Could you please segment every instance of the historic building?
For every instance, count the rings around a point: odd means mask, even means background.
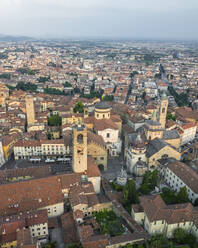
[[[137,136],[135,135],[134,140],[131,144],[127,150],[126,157],[126,161],[128,172],[136,174],[136,175],[140,176],[145,173],[145,172],[148,168],[147,169],[146,147],[145,143],[142,139],[140,134],[137,134]]]
[[[83,125],[76,125],[73,129],[73,163],[72,165],[74,173],[79,173],[87,171],[87,130],[85,126]]]
[[[0,104],[1,106],[5,106],[6,102],[6,99],[10,98],[9,97],[9,90],[6,86],[5,84],[1,83],[0,84]]]
[[[105,142],[108,153],[111,156],[118,156],[121,152],[121,148],[122,142],[120,138],[122,127],[122,122],[119,116],[111,114],[111,108],[107,104],[103,102],[100,102],[95,105],[94,115],[90,116],[86,116],[86,118],[84,118],[85,124],[88,128],[92,130],[97,134],[103,137],[104,142]]]
[[[168,106],[168,99],[165,92],[163,92],[161,99],[160,105],[159,116],[159,121],[161,125],[162,128],[165,128],[166,123],[166,119]]]
[[[35,123],[35,117],[34,104],[34,100],[33,96],[29,95],[27,95],[25,99],[26,106],[27,122],[28,126],[30,126]]]
[[[185,164],[181,162],[177,161],[171,161],[166,164],[162,166],[161,167],[161,174],[163,177],[165,181],[174,191],[179,192],[182,187],[186,187],[189,199],[193,204],[197,198],[198,200],[198,176],[197,172]]]
[[[133,204],[132,207],[131,214],[135,221],[142,225],[147,232],[152,235],[156,234],[161,233],[168,237],[168,238],[172,238],[175,229],[180,228],[185,229],[188,233],[192,232],[198,239],[198,212],[197,208],[192,206],[191,203],[180,204],[168,205],[165,204],[160,195],[149,195],[147,196],[143,196],[139,197],[140,203],[138,204]]]

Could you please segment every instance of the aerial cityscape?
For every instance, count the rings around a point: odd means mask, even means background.
[[[105,28],[96,35],[91,27],[87,27],[85,35],[63,32],[62,37],[57,24],[57,31],[48,29],[41,18],[41,27],[35,36],[35,25],[30,33],[25,25],[14,32],[7,22],[8,34],[0,26],[0,88],[0,247],[5,248],[161,248],[198,248],[198,42],[196,34],[188,39],[175,34],[163,38],[161,34],[151,34],[152,39],[145,30],[146,39],[139,33],[134,37],[114,31],[109,37],[105,37]],[[2,1],[2,10],[15,7],[18,17],[23,9],[39,5],[46,18],[50,18],[37,1],[30,1],[27,5],[22,1]],[[53,7],[57,13],[53,0],[45,0],[44,6],[49,7],[49,16]],[[87,0],[83,0],[87,9],[100,8]],[[26,18],[26,11],[18,20],[13,11],[13,23],[16,18],[16,27],[20,18]],[[79,11],[78,4],[71,3],[72,9]],[[110,10],[110,6],[104,5],[102,9]],[[8,16],[3,10],[1,17]],[[61,0],[61,5],[56,7],[66,7]],[[184,25],[184,37],[187,26]],[[175,29],[170,26],[170,33]],[[114,7],[120,8],[117,2]],[[42,33],[45,28],[47,33]]]

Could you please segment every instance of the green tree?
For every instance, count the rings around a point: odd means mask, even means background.
[[[154,77],[154,78],[159,79],[161,79],[161,73],[156,73]]]
[[[151,175],[150,180],[150,189],[153,190],[154,190],[157,185],[158,181],[158,171],[156,170],[154,170]]]
[[[104,101],[108,101],[112,102],[114,100],[114,96],[112,95],[105,95],[103,99]]]
[[[61,126],[62,124],[62,120],[61,116],[57,115],[53,115],[49,117],[48,118],[48,125],[51,126]]]
[[[60,95],[67,95],[65,92],[58,89],[52,88],[44,88],[44,92],[45,94]]]
[[[176,120],[176,116],[172,115],[171,113],[167,113],[167,117],[166,118],[167,120],[171,120],[175,121]]]
[[[38,78],[37,81],[41,83],[44,83],[50,79],[50,76],[46,77],[42,77],[42,76]]]
[[[56,248],[57,246],[57,245],[56,241],[54,241],[43,245],[42,248]]]
[[[146,92],[144,91],[141,96],[142,99],[145,100],[146,94]]]
[[[11,74],[7,73],[4,73],[0,74],[0,79],[6,79],[10,80],[11,78]]]
[[[184,203],[189,202],[189,200],[187,192],[187,188],[186,187],[182,187],[178,193],[177,195],[177,199],[178,203]]]
[[[172,246],[172,242],[170,242],[163,234],[157,234],[152,237],[150,247],[153,248],[170,248],[174,246]]]
[[[73,91],[74,91],[75,94],[80,94],[81,92],[80,88],[76,87],[75,87]]]
[[[75,113],[79,112],[77,113],[83,113],[84,109],[84,106],[82,102],[80,101],[78,102],[77,102],[73,110],[74,110]]]
[[[177,228],[174,232],[173,235],[175,242],[177,242],[179,244],[184,244],[186,240],[186,234],[185,230],[181,228]]]
[[[66,87],[72,87],[71,83],[70,83],[66,81],[64,84],[63,82],[63,86]]]
[[[176,204],[177,202],[177,197],[175,193],[170,189],[166,187],[165,186],[162,190],[162,192],[161,196],[163,200],[164,200],[166,204]]]
[[[125,186],[123,191],[124,195],[124,196],[126,203],[131,204],[135,204],[139,202],[138,198],[138,194],[136,189],[136,185],[134,181],[133,180],[129,180],[127,184]]]
[[[191,233],[187,233],[185,239],[185,243],[189,245],[190,247],[194,247],[194,246],[196,243],[196,237]]]
[[[16,89],[25,91],[36,92],[37,90],[37,85],[35,84],[29,83],[31,82],[26,83],[22,81],[21,81],[17,83],[16,88]]]

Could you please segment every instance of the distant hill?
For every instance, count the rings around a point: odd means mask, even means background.
[[[33,40],[33,39],[32,37],[24,36],[18,36],[6,35],[0,34],[0,42],[6,42],[13,41],[11,42],[24,41]]]

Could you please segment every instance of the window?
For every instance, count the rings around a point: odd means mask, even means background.
[[[83,143],[83,135],[81,134],[80,133],[77,137],[77,142],[79,143]]]
[[[40,236],[40,232],[38,232],[39,237]]]
[[[165,108],[163,108],[162,111],[162,113],[165,113]]]
[[[106,137],[109,138],[110,137],[110,133],[107,133]]]
[[[104,160],[104,157],[100,157],[101,160]]]
[[[37,228],[37,231],[40,231],[40,228]]]

